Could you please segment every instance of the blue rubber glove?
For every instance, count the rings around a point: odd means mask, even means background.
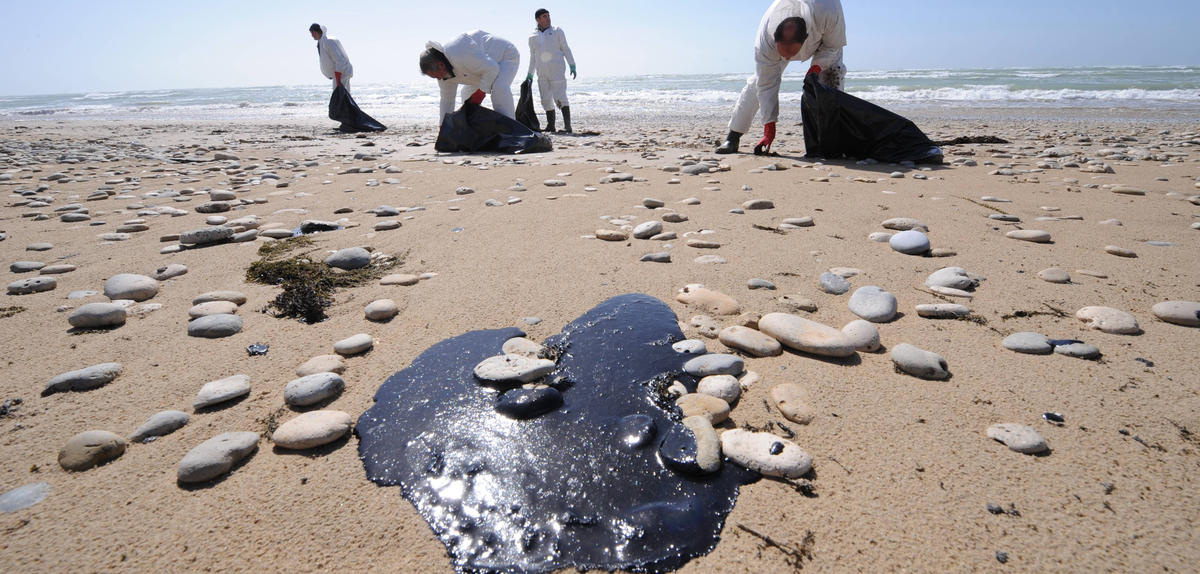
[[[572,64],[572,65],[569,66],[572,79],[576,79],[576,66]]]
[[[533,73],[529,73],[528,75],[527,73],[526,81],[532,81],[534,77],[534,75]]]

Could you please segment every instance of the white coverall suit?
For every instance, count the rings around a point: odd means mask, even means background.
[[[528,74],[533,74],[536,68],[538,83],[538,87],[543,110],[547,112],[555,110],[556,104],[559,108],[569,106],[566,92],[566,73],[567,67],[564,63],[564,57],[567,64],[574,68],[575,62],[564,33],[557,27],[551,26],[544,30],[537,29],[529,38],[530,58]]]
[[[349,81],[353,74],[353,68],[343,47],[339,40],[328,35],[326,26],[321,26],[321,37],[317,42],[321,72],[333,81],[333,87],[336,88],[337,84],[335,72],[342,73],[342,85],[349,91]]]
[[[512,83],[519,69],[519,50],[510,42],[479,29],[459,35],[443,46],[431,41],[426,46],[441,51],[451,63],[453,77],[440,81],[441,97],[439,121],[454,110],[456,85],[463,85],[462,96],[465,101],[478,89],[489,95],[494,111],[515,120],[515,104],[512,92]]]
[[[764,16],[760,25],[755,45],[756,74],[750,77],[740,95],[728,130],[744,134],[748,132],[755,114],[761,109],[763,124],[777,121],[779,113],[779,92],[784,71],[790,61],[803,61],[812,58],[812,64],[823,68],[819,78],[822,84],[843,89],[846,69],[843,62],[843,48],[846,44],[845,24],[840,0],[776,0]],[[797,54],[789,61],[781,57],[774,40],[774,32],[781,22],[789,17],[801,17],[805,22],[808,36]]]

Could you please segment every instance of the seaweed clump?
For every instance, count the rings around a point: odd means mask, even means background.
[[[0,319],[10,317],[18,314],[22,312],[28,310],[24,307],[20,306],[7,306],[5,307],[0,307]]]
[[[280,286],[283,290],[269,305],[278,317],[294,318],[309,324],[320,322],[327,318],[326,310],[334,303],[333,296],[338,289],[351,288],[377,280],[387,271],[400,263],[394,258],[386,258],[361,269],[346,271],[334,268],[310,257],[316,250],[310,249],[296,255],[291,255],[294,251],[313,246],[313,240],[307,237],[295,237],[266,244],[260,247],[258,252],[260,259],[249,266],[246,273],[247,281],[263,284]]]

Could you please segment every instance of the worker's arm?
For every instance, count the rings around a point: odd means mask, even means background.
[[[528,42],[529,46],[530,59],[527,74],[527,80],[532,80],[537,59],[537,47],[536,49],[537,41],[536,34],[531,35]]]
[[[457,84],[448,80],[439,80],[440,88],[440,105],[439,124],[446,114],[454,112]]]
[[[760,50],[756,55],[756,77],[761,118],[764,124],[776,122],[779,114],[779,94],[782,78],[787,62],[776,54],[765,54]]]
[[[348,57],[339,40],[334,39],[326,43],[326,46],[329,50],[330,57],[334,64],[334,70],[336,74],[345,74],[349,72],[350,64]]]
[[[574,70],[576,66],[572,51],[569,46],[564,32],[559,28],[558,40],[562,51],[571,69]]]

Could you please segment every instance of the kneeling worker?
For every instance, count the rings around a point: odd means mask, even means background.
[[[811,72],[819,72],[819,80],[823,85],[843,89],[846,69],[842,60],[846,40],[844,19],[840,0],[776,0],[767,11],[760,24],[755,44],[756,74],[749,78],[738,99],[725,141],[715,151],[719,154],[737,153],[740,142],[740,137],[747,132],[756,113],[761,109],[765,135],[756,147],[768,151],[774,139],[779,111],[779,92],[783,74],[789,62],[812,59]]]
[[[466,103],[480,104],[486,95],[490,94],[492,106],[496,112],[515,119],[515,105],[512,93],[512,83],[519,69],[519,53],[516,47],[510,42],[481,30],[475,30],[458,36],[443,45],[436,42],[428,42],[426,49],[418,58],[422,74],[440,81],[441,94],[439,122],[448,114],[454,111],[456,86],[463,85],[463,98]]]

